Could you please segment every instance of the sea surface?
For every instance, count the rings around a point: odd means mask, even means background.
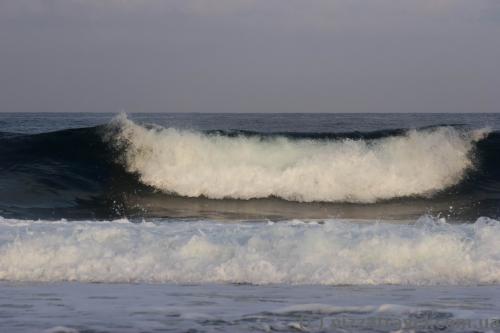
[[[500,332],[500,114],[156,114],[0,113],[0,332],[447,332]]]

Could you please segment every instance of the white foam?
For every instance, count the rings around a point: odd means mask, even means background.
[[[144,183],[164,191],[190,197],[204,196],[217,199],[226,198],[248,199],[275,196],[289,200],[308,202],[313,201],[374,202],[378,200],[404,196],[427,195],[459,183],[473,163],[471,152],[476,141],[481,139],[487,134],[487,130],[467,132],[448,127],[442,127],[424,131],[410,130],[405,135],[374,140],[292,140],[282,137],[263,139],[256,137],[227,137],[171,128],[148,128],[135,124],[123,115],[113,120],[118,132],[112,139],[115,144],[126,147],[125,161],[126,167],[130,172],[136,172]]]
[[[326,304],[314,303],[309,304],[298,304],[280,308],[270,312],[278,314],[283,314],[299,312],[308,312],[322,314],[361,314],[374,312],[377,308],[373,306],[338,306]]]
[[[377,306],[370,305],[356,306],[341,306],[317,303],[312,303],[308,304],[299,304],[288,306],[270,311],[271,313],[282,314],[301,312],[307,312],[321,314],[326,314],[330,315],[335,314],[359,314],[374,313],[397,314],[399,315],[412,313],[416,313],[429,309],[421,307],[408,306],[395,304],[384,304]]]
[[[483,218],[473,224],[453,225],[424,216],[416,224],[356,223],[348,221],[329,220],[322,224],[296,223],[234,223],[228,224],[205,221],[195,222],[163,222],[132,224],[122,220],[117,222],[72,222],[22,221],[0,218],[0,280],[21,281],[141,282],[216,283],[243,283],[266,284],[272,283],[337,285],[344,284],[405,284],[420,285],[500,283],[500,222]]]

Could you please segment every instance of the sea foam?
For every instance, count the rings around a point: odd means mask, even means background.
[[[292,139],[281,136],[265,138],[254,136],[239,136],[233,137],[172,128],[153,127],[149,128],[136,124],[122,115],[112,122],[115,129],[112,142],[125,150],[122,161],[128,171],[137,173],[142,182],[163,191],[189,197],[203,196],[215,199],[231,198],[240,199],[263,198],[273,196],[293,201],[356,202],[369,203],[391,198],[409,196],[427,196],[458,183],[473,166],[473,152],[476,142],[486,136],[487,130],[469,131],[448,127],[420,130],[409,130],[403,135],[370,140],[341,139],[337,140]]]
[[[344,220],[236,223],[165,221],[130,223],[125,220],[104,222],[86,221],[59,222],[0,219],[0,280],[20,281],[138,282],[290,284],[342,285],[347,284],[399,284],[420,285],[500,283],[500,222],[483,217],[474,223],[454,225],[426,216],[413,223],[399,224],[370,221],[357,222]]]

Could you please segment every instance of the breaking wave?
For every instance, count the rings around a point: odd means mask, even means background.
[[[319,221],[304,221],[296,220],[279,223],[232,223],[169,221],[134,223],[124,220],[104,222],[88,221],[31,221],[0,218],[0,280],[17,281],[145,282],[286,284],[315,284],[332,285],[355,284],[402,284],[421,285],[500,283],[499,222],[484,217],[471,224],[450,225],[441,219],[424,216],[412,224],[376,223],[372,221],[331,220]]]
[[[427,196],[460,183],[467,171],[473,168],[475,143],[487,136],[488,130],[465,131],[452,127],[439,127],[421,130],[409,130],[400,135],[369,139],[342,138],[333,140],[329,139],[292,138],[281,135],[267,137],[256,135],[225,135],[157,127],[148,128],[134,123],[123,116],[114,119],[113,142],[124,150],[123,161],[128,172],[137,173],[141,182],[163,191],[189,197],[203,196],[214,199],[243,199],[276,197],[292,201],[307,202],[317,201],[371,203],[385,199],[412,196]]]
[[[484,216],[497,218],[500,214],[500,134],[483,129],[474,130],[458,126],[439,126],[417,129],[394,129],[372,132],[338,133],[259,133],[243,131],[198,131],[137,124],[122,115],[101,126],[30,135],[0,132],[0,215],[12,218],[36,218],[109,219],[126,216],[134,218],[161,217],[228,216],[233,219],[348,217],[352,218],[395,217],[414,218],[423,214],[454,214],[465,221]]]

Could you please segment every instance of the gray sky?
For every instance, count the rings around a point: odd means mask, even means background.
[[[16,111],[175,112],[500,112],[500,1],[496,0],[0,0],[0,111]]]

